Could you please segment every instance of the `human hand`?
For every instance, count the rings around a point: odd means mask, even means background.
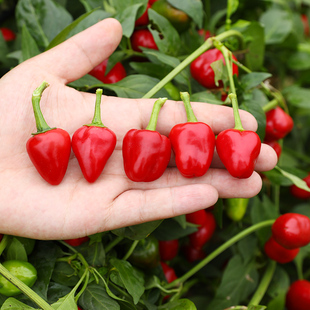
[[[203,177],[190,179],[185,178],[177,171],[173,158],[163,176],[154,182],[146,183],[131,182],[124,173],[121,148],[123,138],[127,131],[133,128],[141,129],[146,127],[155,99],[130,99],[102,96],[102,122],[117,134],[117,145],[102,174],[95,183],[89,184],[83,177],[76,158],[71,154],[67,172],[61,184],[57,186],[53,186],[44,181],[33,166],[26,151],[26,143],[32,132],[36,132],[31,102],[32,91],[45,80],[51,85],[42,93],[41,108],[47,122],[50,126],[65,129],[71,136],[76,129],[92,120],[95,98],[94,94],[80,92],[65,85],[84,75],[110,55],[121,41],[122,31],[120,24],[115,19],[105,19],[52,49],[24,62],[6,74],[0,81],[0,139],[2,145],[0,149],[0,232],[38,239],[70,239],[149,221],[177,216],[212,206],[218,198],[247,197],[255,196],[261,189],[261,178],[257,172],[247,179],[232,178],[215,154],[211,167]],[[231,108],[203,103],[191,103],[198,120],[208,123],[216,134],[225,129],[234,127],[233,113]],[[167,101],[161,110],[156,130],[167,136],[176,123],[185,122],[186,116],[182,102]],[[272,169],[277,161],[276,153],[267,145],[263,144],[256,166],[257,171],[265,171]],[[242,122],[245,129],[255,131],[257,127],[256,118],[244,111],[240,111]]]

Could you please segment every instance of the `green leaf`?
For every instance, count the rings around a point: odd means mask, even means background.
[[[19,240],[14,237],[13,237],[6,249],[6,259],[9,260],[15,260],[28,261],[28,259],[26,251],[23,245]]]
[[[264,81],[272,76],[270,73],[260,72],[252,72],[242,76],[241,81],[241,83],[243,83],[245,90],[249,90],[259,85]]]
[[[230,19],[231,15],[236,11],[239,5],[239,0],[228,0],[227,3],[227,19]]]
[[[96,10],[93,10],[82,15],[73,22],[66,27],[60,32],[55,36],[46,48],[46,50],[48,50],[52,48],[65,41],[67,38],[70,32],[79,25],[80,21],[81,22],[87,17],[95,11]]]
[[[162,220],[158,220],[156,221],[148,222],[130,226],[118,229],[112,230],[113,233],[118,236],[125,237],[132,240],[140,240],[145,238],[150,234],[161,224]]]
[[[201,92],[195,93],[191,95],[191,101],[194,102],[205,102],[205,103],[221,105],[223,104],[223,102],[217,98],[214,94],[208,91],[203,91]]]
[[[278,265],[276,268],[275,272],[269,286],[268,287],[267,294],[272,298],[274,298],[283,292],[286,293],[290,285],[290,277],[286,270],[282,267]]]
[[[134,30],[135,25],[135,21],[137,14],[138,11],[142,4],[141,3],[139,4],[135,4],[129,7],[127,3],[122,9],[124,9],[116,15],[115,18],[121,23],[123,31],[123,35],[128,38],[130,38]]]
[[[303,88],[295,84],[291,86],[287,87],[282,91],[284,95],[291,105],[297,108],[308,109],[310,109],[309,101],[310,95],[310,90],[306,88]]]
[[[36,43],[36,42],[28,30],[26,25],[24,24],[22,28],[22,44],[21,42],[22,48],[22,61],[24,61],[37,55],[40,54],[40,51]]]
[[[265,45],[274,44],[278,44],[283,42],[292,30],[293,23],[291,18],[288,12],[286,11],[275,8],[271,8],[262,14],[260,21],[264,27],[265,31]]]
[[[27,310],[36,309],[27,305],[12,297],[10,297],[4,302],[1,308],[1,310]]]
[[[288,67],[292,70],[306,70],[310,69],[310,53],[308,52],[300,51],[296,51],[296,52],[291,54],[288,59],[287,62]]]
[[[143,273],[139,271],[135,268],[128,262],[126,261],[114,258],[110,260],[110,263],[116,268],[125,287],[129,293],[133,298],[135,304],[137,304],[139,301],[141,297],[144,292],[144,282]]]
[[[270,310],[284,310],[285,308],[286,296],[286,292],[281,292],[281,293],[272,299],[267,305],[267,309]]]
[[[254,263],[250,263],[245,265],[242,260],[241,256],[235,254],[230,260],[226,268],[222,277],[221,282],[219,286],[216,291],[215,298],[210,302],[206,308],[206,310],[222,310],[231,306],[238,304],[242,301],[246,299],[255,289],[258,281],[258,274]]]
[[[243,260],[243,263],[246,265],[253,259],[255,255],[256,255],[255,250],[257,246],[257,239],[254,235],[250,235],[238,242],[237,246],[240,254]]]
[[[70,292],[69,294],[61,298],[56,302],[52,304],[53,309],[58,310],[62,310],[75,309],[77,308],[76,303],[74,297],[74,293]]]
[[[310,192],[310,189],[305,181],[295,175],[292,174],[282,169],[278,166],[277,166],[273,169],[276,169],[278,171],[285,177],[291,181],[298,187],[306,191]]]
[[[159,310],[195,310],[197,309],[194,303],[188,299],[180,299],[178,300],[169,302],[157,308]]]
[[[204,11],[202,1],[200,0],[190,0],[192,1],[184,0],[168,0],[169,3],[174,7],[178,9],[183,11],[189,15],[199,28],[203,28],[203,15]]]
[[[179,50],[181,46],[181,42],[180,37],[177,31],[170,23],[167,19],[153,10],[149,8],[148,13],[149,19],[151,23],[148,27],[152,34],[158,48],[162,53],[173,56],[178,54]]]

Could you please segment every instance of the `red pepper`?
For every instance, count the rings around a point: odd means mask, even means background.
[[[294,184],[290,186],[290,191],[293,196],[299,199],[310,199],[310,192],[307,191],[298,187]],[[310,172],[309,175],[302,179],[307,183],[308,187],[310,187]]]
[[[265,244],[264,249],[267,256],[271,259],[281,264],[289,263],[289,262],[293,261],[299,252],[299,248],[292,249],[288,249],[284,247],[274,240],[275,239],[271,236],[267,242]]]
[[[198,215],[196,213],[196,219],[192,219],[194,218],[193,214],[189,215],[190,216],[186,215],[186,219],[188,223],[189,222],[200,225],[197,231],[189,235],[190,245],[195,248],[198,249],[202,248],[206,242],[210,240],[216,228],[216,222],[213,213],[205,211],[206,210],[200,210],[202,211],[198,211],[201,216],[202,214],[203,222],[201,219],[197,219]]]
[[[187,259],[187,261],[191,263],[197,261],[197,260],[201,260],[205,258],[206,256],[206,255],[202,248],[197,249],[189,244],[187,245],[185,245],[182,249],[186,259]]]
[[[16,36],[14,32],[10,29],[5,27],[1,27],[0,30],[2,34],[4,39],[6,42],[13,41],[15,40]]]
[[[200,36],[204,38],[204,40],[206,40],[212,36],[210,31],[208,30],[202,29],[200,29],[197,31]]]
[[[295,213],[285,213],[277,218],[272,227],[272,234],[274,239],[280,244],[284,247],[288,249],[292,249],[301,247],[305,246],[310,243],[310,221],[309,217],[301,214]]]
[[[171,130],[169,136],[175,156],[176,166],[182,175],[189,178],[203,176],[210,167],[214,152],[215,142],[215,136],[210,126],[202,122],[198,122],[195,116],[190,103],[189,94],[185,92],[180,93],[185,106],[187,117],[187,123],[176,124]]]
[[[135,21],[135,27],[144,26],[148,25],[149,21],[148,13],[148,9],[152,7],[151,6],[150,2],[148,2],[147,5],[146,9],[142,15]]]
[[[286,295],[286,306],[287,310],[309,310],[310,308],[310,282],[306,280],[297,280],[291,284],[288,291]]]
[[[170,283],[177,279],[177,277],[175,273],[174,269],[164,262],[160,262],[161,265],[166,279],[168,283]]]
[[[52,185],[58,185],[63,179],[66,172],[71,151],[71,142],[70,135],[65,130],[57,128],[50,128],[47,124],[42,114],[40,107],[40,103],[42,92],[50,85],[44,81],[33,93],[32,98],[32,102],[36,123],[37,131],[27,142],[26,146],[28,154],[33,164],[43,179]]]
[[[141,48],[139,47],[144,47],[146,48],[158,50],[158,48],[151,32],[147,29],[139,29],[134,31],[130,39],[131,41],[132,48],[133,50],[138,52],[142,52]]]
[[[310,31],[308,16],[306,14],[301,14],[301,19],[303,26],[304,30],[304,34],[307,38],[308,35],[309,37]]]
[[[86,236],[84,237],[72,239],[70,239],[62,240],[65,242],[74,247],[78,246],[86,242],[90,239],[88,236]]]
[[[102,124],[100,112],[100,106],[102,93],[102,89],[97,89],[96,94],[96,104],[94,116],[91,124],[83,126],[76,130],[72,137],[72,149],[78,161],[83,174],[86,180],[91,183],[96,181],[102,172],[107,162],[114,150],[117,141],[115,133],[111,130]]]
[[[172,240],[159,240],[159,251],[161,260],[166,261],[167,261],[171,260],[177,256],[179,248],[179,243],[178,239],[174,239]]]
[[[294,124],[293,120],[290,115],[286,113],[283,109],[278,106],[277,107],[271,110],[266,113],[266,128],[265,141],[272,141],[281,139],[285,137],[293,128]]]
[[[111,70],[106,74],[105,74],[108,61],[108,59],[106,59],[90,71],[89,74],[93,76],[102,82],[106,84],[112,84],[117,82],[121,80],[126,77],[126,71],[123,65],[119,62],[117,62]]]
[[[171,154],[171,144],[169,139],[165,136],[156,131],[156,126],[159,112],[166,100],[166,98],[159,98],[154,104],[152,114],[148,125],[145,130],[132,129],[124,136],[122,149],[123,155],[124,169],[127,176],[130,180],[137,182],[151,182],[161,177],[169,163]]]
[[[264,143],[265,143],[272,147],[276,153],[278,158],[279,159],[281,155],[282,151],[282,148],[280,144],[276,141],[264,141]]]
[[[223,131],[217,136],[216,141],[216,146],[217,152],[221,160],[228,171],[233,177],[240,178],[247,178],[251,176],[254,170],[255,164],[261,148],[261,142],[259,136],[254,132],[245,130],[241,131],[237,129],[228,129]]]
[[[198,57],[192,62],[190,66],[190,70],[192,77],[196,80],[203,86],[207,88],[212,89],[216,88],[223,87],[223,82],[219,80],[219,87],[215,83],[215,75],[213,70],[211,66],[212,63],[218,60],[223,59],[224,65],[225,63],[224,58],[222,52],[215,48],[216,49],[211,49],[205,52]],[[232,66],[233,69],[232,74],[236,74],[238,77],[238,67],[235,63]],[[233,60],[237,60],[234,55],[232,55]]]

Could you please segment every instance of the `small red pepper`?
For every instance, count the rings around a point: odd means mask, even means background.
[[[310,192],[307,191],[298,187],[294,184],[290,186],[290,191],[291,193],[295,198],[307,200],[308,199],[310,199]],[[310,186],[310,172],[304,179],[303,177],[303,182],[304,180],[309,188]]]
[[[294,126],[294,122],[291,116],[284,111],[283,109],[278,106],[277,107],[271,110],[266,113],[266,126],[265,141],[272,141],[281,139],[285,137],[292,130]]]
[[[172,240],[159,240],[159,251],[161,260],[166,261],[167,261],[171,260],[177,256],[179,249],[179,243],[178,239],[174,239]]]
[[[197,249],[189,244],[186,244],[182,249],[184,254],[187,261],[191,263],[197,261],[197,260],[201,260],[205,258],[206,257],[206,253],[204,252],[202,248]]]
[[[273,148],[277,155],[278,159],[280,158],[282,152],[282,148],[280,144],[276,141],[264,141],[264,143],[265,143]]]
[[[126,174],[129,179],[136,182],[151,182],[161,177],[169,163],[171,154],[171,144],[169,139],[165,136],[156,131],[158,115],[167,98],[159,98],[154,104],[152,114],[148,125],[145,130],[132,129],[128,131],[123,140],[123,148],[122,146],[124,169]]]
[[[141,48],[139,47],[143,47],[151,49],[158,50],[157,44],[156,43],[150,30],[146,29],[138,29],[134,31],[130,39],[131,41],[132,48],[133,50],[138,52],[142,52]]]
[[[169,136],[175,156],[176,166],[182,175],[189,178],[203,176],[210,167],[214,152],[215,142],[215,136],[210,126],[202,122],[198,122],[195,116],[190,103],[189,94],[186,92],[181,92],[180,94],[184,104],[187,116],[187,122],[175,125],[171,130]]]
[[[40,107],[40,102],[43,91],[50,85],[45,81],[33,92],[32,99],[32,103],[36,122],[37,132],[32,134],[33,135],[27,142],[26,146],[29,157],[37,170],[44,180],[53,185],[59,185],[63,179],[66,172],[71,151],[71,142],[70,135],[65,130],[57,128],[52,128],[48,126],[42,114]]]
[[[5,41],[8,42],[10,41],[14,41],[16,37],[16,34],[10,29],[5,27],[1,27],[0,30]]]
[[[148,13],[148,9],[151,8],[151,5],[149,1],[147,4],[146,10],[143,13],[135,22],[135,27],[144,26],[148,25],[149,21]]]
[[[295,213],[285,213],[277,218],[272,226],[272,234],[274,239],[280,244],[284,247],[288,249],[292,249],[301,247],[305,246],[310,243],[310,221],[309,217],[301,214]]]
[[[222,162],[228,171],[233,177],[240,178],[247,178],[252,175],[261,147],[261,142],[259,136],[255,132],[243,129],[237,109],[234,108],[234,112],[236,125],[234,129],[228,129],[221,132],[216,139],[216,150]],[[230,94],[229,96],[233,102],[233,107],[239,105],[233,101],[236,101],[236,95]]]
[[[70,245],[74,247],[78,246],[86,242],[90,239],[88,236],[86,236],[84,237],[72,239],[70,239],[62,240],[65,242]]]
[[[166,279],[168,283],[170,283],[177,279],[177,277],[174,269],[164,262],[160,262],[162,268]]]
[[[288,249],[284,247],[274,240],[275,239],[271,236],[265,244],[264,247],[265,252],[268,257],[273,260],[281,264],[285,264],[290,262],[293,261],[299,252],[299,248],[292,249]]]
[[[291,284],[287,292],[286,297],[286,306],[287,310],[309,310],[310,308],[310,281],[306,280],[297,280]]]
[[[102,172],[107,162],[114,150],[117,141],[115,133],[111,130],[103,125],[101,119],[100,108],[102,92],[102,89],[97,89],[96,94],[96,101],[94,117],[91,124],[83,126],[76,130],[72,137],[72,149],[78,161],[83,174],[86,180],[91,183],[96,181]]]
[[[116,63],[106,75],[106,68],[108,63],[108,59],[106,59],[90,71],[88,74],[93,76],[102,82],[106,84],[112,84],[118,82],[124,78],[126,77],[126,71],[123,65],[119,62]]]

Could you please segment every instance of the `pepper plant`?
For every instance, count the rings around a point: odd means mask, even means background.
[[[309,244],[310,192],[308,185],[310,169],[309,145],[310,127],[310,42],[309,31],[310,3],[306,0],[269,1],[223,0],[148,0],[61,0],[19,1],[1,0],[0,10],[5,13],[0,21],[0,76],[18,64],[51,48],[105,18],[113,17],[119,20],[123,28],[123,39],[108,60],[78,80],[71,82],[68,86],[87,92],[97,91],[97,111],[90,127],[82,126],[83,131],[107,131],[98,117],[101,94],[130,98],[151,98],[158,99],[148,128],[138,134],[154,135],[166,145],[159,173],[133,170],[133,164],[128,164],[130,155],[138,157],[141,153],[132,154],[124,147],[124,162],[129,177],[136,181],[152,181],[162,174],[170,158],[169,139],[156,130],[156,122],[163,104],[167,105],[172,100],[184,101],[187,117],[180,132],[171,131],[172,151],[184,154],[188,147],[180,137],[192,128],[203,126],[206,132],[205,137],[199,137],[200,130],[193,129],[197,140],[206,139],[209,149],[203,153],[201,145],[179,160],[180,173],[187,177],[198,177],[208,172],[215,145],[223,163],[232,175],[239,178],[247,178],[253,173],[255,162],[264,142],[277,150],[279,164],[271,171],[262,173],[263,187],[258,195],[249,199],[221,199],[211,208],[197,213],[121,228],[71,240],[40,241],[17,236],[1,235],[0,248],[1,259],[0,270],[1,283],[15,287],[13,296],[7,296],[4,286],[0,288],[0,309],[50,309],[117,310],[121,309],[256,310],[302,310],[310,308],[310,248]],[[234,107],[235,126],[215,137],[206,124],[199,124],[200,116],[193,113],[191,101]],[[38,140],[42,134],[52,136],[57,131],[46,124],[39,106],[41,96],[49,81],[42,83],[34,93],[33,102],[38,131],[32,139]],[[257,133],[244,130],[239,115],[240,109],[248,111],[256,118],[258,125]],[[32,269],[32,281],[23,281],[21,277],[5,266],[13,261]],[[68,166],[64,161],[62,176],[47,176],[47,181],[55,185],[60,183]],[[301,225],[289,235],[286,228],[291,228],[293,219]],[[153,165],[158,161],[158,150],[154,150]],[[91,183],[99,176],[92,170]],[[197,160],[199,152],[207,157]],[[70,139],[66,138],[66,151],[70,143]],[[44,165],[38,169],[44,175]],[[29,150],[33,155],[34,147],[30,145]],[[115,147],[113,137],[110,149]],[[196,161],[189,162],[193,155]]]

